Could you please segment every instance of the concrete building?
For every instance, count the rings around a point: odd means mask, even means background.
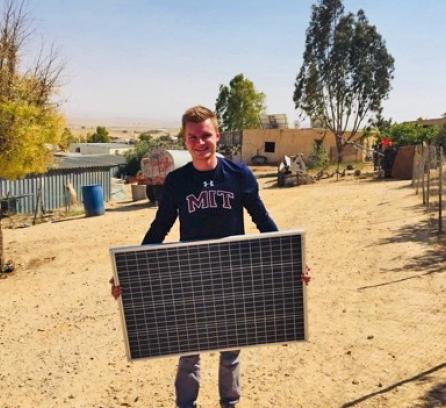
[[[307,129],[248,129],[243,131],[241,154],[241,160],[246,164],[252,163],[252,158],[256,156],[264,156],[267,163],[276,164],[282,160],[284,155],[291,156],[302,152],[304,159],[307,159],[313,150],[313,145],[315,140],[324,137],[323,145],[328,153],[331,161],[335,161],[337,157],[335,138],[334,134],[328,130],[322,129],[309,128]],[[358,143],[347,145],[344,150],[344,161],[360,161],[365,159],[367,148],[371,148],[372,141],[365,141],[362,146]],[[358,140],[359,135],[353,139]]]
[[[69,149],[69,151],[73,153],[79,153],[85,155],[96,155],[100,154],[115,155],[124,155],[126,152],[134,149],[134,145],[119,143],[71,143]]]

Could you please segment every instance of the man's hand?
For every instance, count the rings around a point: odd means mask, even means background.
[[[309,271],[310,273],[311,269],[308,265],[305,265],[305,268],[303,274],[301,275],[301,279],[304,285],[307,286],[311,279],[310,275],[309,277]]]
[[[116,300],[121,296],[122,292],[122,290],[120,286],[115,286],[114,278],[112,277],[109,281],[109,282],[111,285],[111,294],[114,298]]]

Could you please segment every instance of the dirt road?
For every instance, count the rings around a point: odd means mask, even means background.
[[[437,407],[446,405],[446,251],[429,232],[429,221],[407,181],[344,180],[337,183],[331,180],[311,185],[282,189],[274,187],[274,179],[260,179],[262,198],[281,229],[303,227],[306,232],[307,259],[312,269],[312,280],[308,289],[310,341],[303,343],[247,348],[242,351],[242,382],[243,396],[239,408],[340,407]],[[5,231],[7,257],[13,258],[18,265],[17,271],[0,281],[0,407],[174,407],[173,381],[177,358],[168,358],[130,363],[126,361],[118,306],[109,294],[110,263],[108,247],[139,243],[155,213],[143,203],[120,202],[110,207],[104,216],[41,224],[33,227]],[[199,407],[218,407],[216,380],[218,353],[207,353],[202,356],[202,386],[199,398]],[[175,225],[167,240],[178,240],[178,231]],[[254,233],[255,229],[247,216],[247,232]]]

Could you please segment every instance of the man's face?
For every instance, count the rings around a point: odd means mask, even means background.
[[[191,155],[194,162],[206,162],[210,159],[215,156],[216,153],[217,143],[220,138],[219,134],[214,127],[214,126],[210,118],[198,123],[186,122],[184,134],[186,147]]]

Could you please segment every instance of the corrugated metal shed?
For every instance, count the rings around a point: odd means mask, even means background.
[[[11,196],[26,196],[17,200],[17,212],[22,213],[31,213],[35,210],[39,185],[42,185],[44,209],[49,210],[65,207],[66,199],[65,187],[68,183],[72,184],[77,193],[79,202],[82,202],[82,196],[81,187],[87,185],[98,184],[102,186],[105,201],[109,201],[111,196],[111,181],[112,175],[119,166],[125,162],[125,158],[118,156],[100,155],[96,156],[64,155],[65,156],[55,157],[55,164],[44,174],[29,175],[23,179],[13,180],[0,179],[0,198]]]
[[[55,162],[52,167],[52,169],[56,169],[89,168],[95,168],[103,166],[108,167],[112,167],[122,165],[126,163],[125,157],[116,155],[105,155],[101,154],[95,155],[83,155],[75,153],[55,154]]]

